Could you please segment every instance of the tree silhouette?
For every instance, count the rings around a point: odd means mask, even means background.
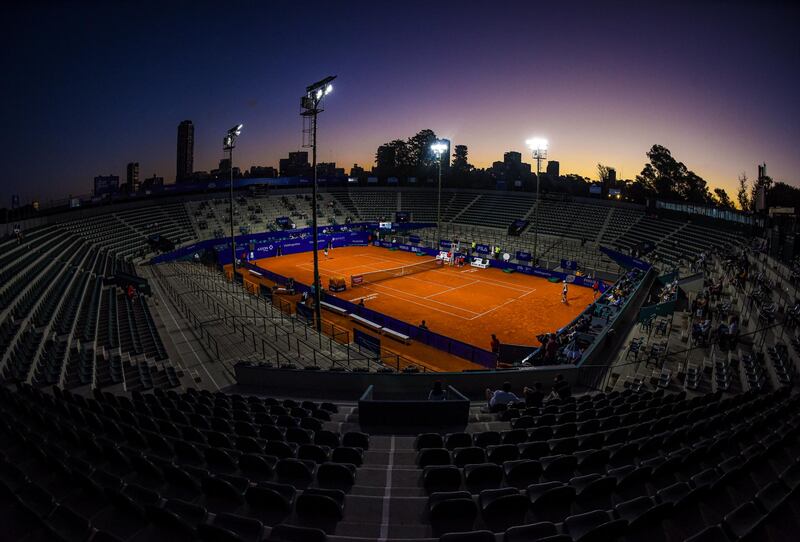
[[[649,161],[644,167],[641,173],[636,177],[635,184],[640,185],[633,190],[646,196],[655,196],[665,199],[671,199],[703,204],[713,202],[713,198],[709,192],[706,181],[689,169],[683,163],[676,160],[668,149],[660,145],[653,145],[647,153]]]
[[[398,139],[383,144],[394,149],[395,158],[393,171],[380,172],[382,174],[408,176],[421,176],[430,174],[436,165],[436,159],[429,147],[437,139],[435,133],[429,129],[424,129],[405,141]],[[375,160],[378,161],[378,153],[376,152]]]
[[[601,181],[606,181],[609,177],[609,169],[613,169],[608,166],[598,163],[597,165],[598,179]]]
[[[765,191],[765,196],[769,193],[771,186],[772,188],[773,181],[771,177],[767,176],[763,176],[755,180],[752,184],[750,198],[750,210],[754,211],[757,204],[758,194],[761,188],[763,187]]]
[[[453,175],[463,175],[468,173],[473,169],[472,165],[468,163],[468,149],[466,145],[457,145],[454,147],[453,160],[451,166],[451,171]]]
[[[739,204],[741,210],[746,211],[751,208],[751,201],[749,193],[748,184],[748,179],[746,173],[743,172],[738,178],[739,186],[737,194],[737,200]]]
[[[717,204],[721,207],[730,209],[734,209],[734,204],[725,190],[721,188],[715,188],[714,193],[716,197]]]

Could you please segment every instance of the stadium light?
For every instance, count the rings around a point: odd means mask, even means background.
[[[230,221],[231,250],[232,260],[232,281],[235,280],[236,264],[235,238],[233,212],[233,170],[232,153],[235,146],[236,139],[241,133],[244,124],[239,124],[228,130],[223,139],[223,151],[228,151],[229,155],[230,179],[229,201]]]
[[[527,145],[532,152],[532,156],[536,161],[537,166],[536,189],[536,203],[535,214],[534,237],[534,250],[533,259],[534,265],[538,265],[538,242],[539,220],[540,196],[540,185],[541,161],[547,159],[547,154],[549,143],[547,139],[540,137],[534,137],[525,141]]]
[[[547,139],[536,137],[526,140],[526,144],[528,145],[529,149],[535,153],[540,152],[547,152],[549,143]]]
[[[324,97],[333,91],[332,83],[336,76],[329,76],[306,87],[306,94],[301,98],[302,116],[306,119],[310,119],[310,127],[306,128],[304,123],[304,133],[310,134],[310,142],[304,146],[312,148],[312,165],[313,173],[312,196],[312,225],[313,247],[313,280],[314,288],[316,329],[320,334],[322,330],[321,309],[321,293],[318,256],[318,227],[317,204],[317,145],[316,141],[317,133],[317,118],[319,113],[323,111],[320,106]]]
[[[440,234],[441,212],[441,199],[442,177],[442,159],[441,161],[442,154],[448,150],[448,145],[441,141],[436,141],[430,147],[436,156],[438,165],[438,185],[437,208],[437,214],[436,245],[436,250],[438,251],[440,247]]]

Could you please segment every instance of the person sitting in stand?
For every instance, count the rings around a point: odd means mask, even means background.
[[[571,387],[569,383],[565,380],[562,374],[557,374],[554,380],[551,396],[554,399],[563,399],[567,398],[571,396]]]
[[[494,411],[513,402],[519,402],[520,400],[511,390],[511,383],[507,381],[503,383],[502,388],[494,391],[488,388],[486,390],[486,398],[490,411]]]
[[[545,394],[542,389],[542,385],[540,381],[533,384],[533,388],[525,387],[524,390],[524,394],[526,407],[541,407],[545,398]]]
[[[441,381],[435,381],[430,392],[429,391],[428,400],[446,400],[447,394],[444,389]]]

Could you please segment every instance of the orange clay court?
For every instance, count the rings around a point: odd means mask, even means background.
[[[320,249],[319,255],[320,281],[327,294],[357,303],[363,297],[366,307],[414,325],[424,320],[430,330],[484,349],[490,349],[491,334],[495,333],[501,342],[528,345],[539,344],[535,336],[564,327],[594,300],[591,288],[570,285],[567,304],[561,302],[562,284],[519,273],[507,273],[495,268],[480,269],[472,267],[443,267],[354,287],[350,286],[350,275],[379,271],[422,262],[433,258],[372,246],[338,247],[331,251],[327,260]],[[308,252],[257,260],[258,266],[308,285],[313,283],[313,254]],[[327,291],[329,277],[345,277],[348,287],[346,291],[337,293]]]

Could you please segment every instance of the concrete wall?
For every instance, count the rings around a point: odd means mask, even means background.
[[[426,398],[434,382],[441,380],[444,386],[452,386],[473,401],[484,400],[486,388],[496,389],[506,381],[511,381],[514,392],[521,396],[523,386],[530,386],[535,382],[541,382],[548,391],[555,376],[561,373],[570,384],[575,384],[578,371],[577,367],[567,365],[510,370],[438,373],[399,374],[383,373],[354,373],[279,369],[239,364],[235,369],[238,386],[246,391],[284,396],[293,396],[315,398],[333,398],[356,401],[370,385],[374,385],[375,394],[383,399],[419,399]]]

